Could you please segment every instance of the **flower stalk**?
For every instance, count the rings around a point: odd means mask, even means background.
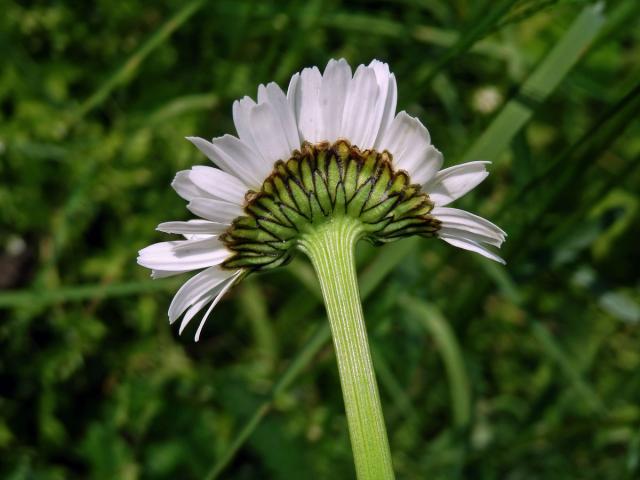
[[[362,225],[358,220],[345,216],[339,216],[326,222],[308,229],[299,241],[299,247],[310,258],[319,280],[330,324],[342,388],[357,476],[358,480],[383,480],[394,479],[391,457],[375,374],[369,349],[366,328],[359,293],[354,257],[354,246],[364,233]]]

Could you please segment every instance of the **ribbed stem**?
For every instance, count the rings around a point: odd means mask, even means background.
[[[354,258],[354,246],[363,233],[359,221],[346,217],[340,217],[323,224],[303,235],[299,245],[311,260],[319,279],[330,324],[338,365],[357,476],[358,480],[385,480],[394,479],[390,453],[377,385],[369,348],[358,287]]]

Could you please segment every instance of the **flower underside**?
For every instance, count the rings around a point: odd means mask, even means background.
[[[427,193],[421,191],[420,185],[412,184],[405,170],[394,171],[391,154],[386,151],[360,150],[343,139],[331,145],[327,143],[313,145],[305,142],[299,151],[295,151],[289,160],[276,162],[272,173],[264,182],[259,192],[251,191],[247,193],[243,216],[237,217],[219,238],[233,254],[221,266],[230,269],[264,270],[277,267],[292,259],[292,251],[303,234],[321,224],[341,216],[347,216],[360,221],[363,237],[376,244],[386,243],[409,235],[434,236],[440,227],[441,222],[429,214],[434,206]]]

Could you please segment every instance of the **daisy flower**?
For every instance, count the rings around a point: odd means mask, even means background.
[[[429,133],[420,121],[403,111],[396,113],[397,90],[395,77],[386,64],[377,60],[358,66],[354,74],[346,60],[330,60],[322,74],[316,67],[307,68],[291,77],[286,95],[275,82],[259,86],[256,101],[247,96],[233,103],[233,115],[237,136],[227,134],[209,141],[198,137],[187,138],[216,165],[197,166],[177,174],[171,186],[188,202],[187,208],[199,219],[161,223],[158,231],[182,235],[185,239],[156,243],[139,251],[138,263],[152,270],[152,278],[159,278],[203,269],[182,285],[171,303],[168,314],[171,324],[181,317],[180,332],[203,310],[195,336],[196,342],[212,310],[228,290],[246,274],[279,266],[288,261],[308,229],[341,216],[357,219],[360,223],[360,237],[375,243],[385,243],[410,235],[439,238],[452,245],[504,263],[488,246],[500,247],[506,236],[505,232],[484,218],[448,205],[475,187],[487,177],[486,161],[476,161],[441,169],[444,156],[432,145]]]

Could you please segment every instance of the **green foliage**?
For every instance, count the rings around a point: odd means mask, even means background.
[[[190,135],[213,137],[232,131],[231,102],[244,95],[255,95],[257,83],[275,80],[282,86],[300,68],[344,56],[352,65],[378,58],[389,62],[399,82],[399,107],[421,117],[449,165],[472,159],[492,160],[491,177],[458,204],[495,221],[508,232],[505,268],[429,239],[410,238],[382,248],[359,245],[360,283],[398,479],[451,478],[637,478],[640,474],[640,312],[638,239],[640,235],[640,86],[640,2],[629,0],[601,2],[530,0],[492,2],[395,0],[374,2],[304,1],[100,2],[3,2],[0,30],[0,284],[0,476],[11,479],[116,478],[352,478],[353,468],[339,383],[325,316],[309,264],[299,257],[287,267],[247,279],[217,307],[198,344],[167,325],[166,309],[182,278],[154,281],[134,262],[138,248],[168,237],[153,230],[161,221],[189,218],[183,202],[168,186],[176,171],[207,162],[183,137]]]

